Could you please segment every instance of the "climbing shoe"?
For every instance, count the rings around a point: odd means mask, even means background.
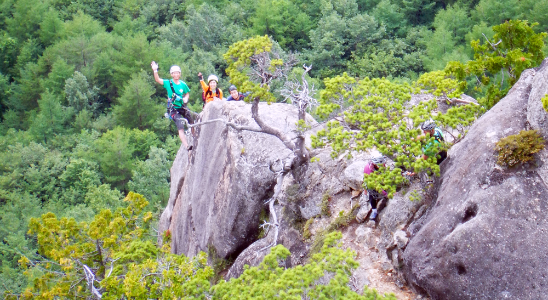
[[[369,219],[371,220],[375,220],[378,214],[376,209],[372,209],[372,211]]]

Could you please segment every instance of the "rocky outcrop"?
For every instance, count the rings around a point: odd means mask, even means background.
[[[539,68],[539,72],[536,73],[531,84],[532,88],[529,96],[529,100],[527,106],[527,119],[532,128],[538,130],[545,139],[548,139],[548,113],[543,109],[542,104],[542,98],[548,94],[548,73],[542,69],[545,69],[548,62],[546,59],[543,65]]]
[[[502,138],[527,128],[527,120],[539,119],[536,126],[546,128],[546,124],[535,116],[542,115],[541,108],[535,103],[546,88],[548,65],[546,60],[538,70],[525,70],[519,80],[504,99],[481,117],[470,129],[466,137],[449,151],[450,158],[445,161],[437,188],[437,198],[426,215],[412,224],[407,231],[413,235],[403,254],[404,270],[409,283],[418,290],[429,295],[434,299],[544,299],[548,293],[548,272],[545,267],[548,263],[548,219],[545,212],[548,207],[548,182],[542,178],[546,169],[545,160],[537,160],[536,164],[528,164],[512,169],[504,169],[496,165],[495,143]],[[545,149],[540,157],[547,154]],[[544,85],[538,93],[539,85]]]
[[[214,250],[217,256],[223,258],[234,257],[256,240],[259,230],[259,218],[261,211],[267,209],[264,203],[272,195],[277,175],[271,170],[278,161],[286,157],[291,152],[278,139],[270,135],[247,131],[237,131],[228,127],[222,122],[214,122],[199,126],[191,157],[187,158],[185,149],[179,152],[172,170],[172,185],[169,203],[162,215],[159,228],[161,233],[169,228],[172,238],[172,249],[174,253],[192,256],[202,251]],[[256,126],[251,117],[250,105],[242,102],[219,102],[209,102],[202,114],[202,121],[221,119],[243,125]],[[290,105],[260,103],[259,113],[265,122],[289,134],[294,130],[297,119],[297,110]],[[310,122],[315,123],[310,117]]]

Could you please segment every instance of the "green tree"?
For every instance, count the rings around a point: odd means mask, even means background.
[[[312,138],[312,146],[317,147],[331,146],[333,151],[332,156],[336,156],[347,150],[366,151],[374,148],[384,155],[392,158],[396,164],[394,169],[384,168],[366,177],[366,184],[368,188],[387,191],[391,198],[395,192],[397,186],[406,182],[401,173],[403,168],[419,172],[425,170],[439,175],[439,167],[434,156],[425,160],[420,158],[422,154],[421,146],[433,139],[421,140],[414,139],[420,134],[419,124],[431,118],[437,120],[440,126],[455,128],[462,126],[469,126],[481,112],[476,105],[469,104],[465,109],[453,110],[445,114],[432,114],[438,105],[435,99],[407,108],[412,93],[417,93],[421,90],[436,91],[441,94],[444,89],[451,97],[460,96],[461,90],[456,79],[445,83],[446,75],[435,77],[435,84],[423,78],[413,85],[378,78],[357,80],[345,74],[324,80],[326,88],[320,91],[320,105],[317,110],[318,115],[327,116],[342,110],[342,121],[331,121]]]
[[[524,70],[538,65],[544,59],[543,48],[547,33],[534,33],[533,27],[538,24],[534,23],[530,26],[527,21],[511,20],[502,24],[493,27],[494,34],[493,39],[481,44],[479,40],[471,42],[475,53],[474,60],[466,63],[452,62],[448,64],[446,70],[452,73],[458,80],[463,80],[468,76],[475,76],[479,82],[475,89],[486,95],[478,99],[486,108],[490,108],[502,98],[519,78]]]
[[[134,145],[130,142],[131,134],[130,130],[121,127],[117,127],[108,131],[95,141],[95,149],[94,156],[95,160],[99,162],[100,168],[105,177],[104,178],[105,182],[110,184],[123,191],[126,184],[131,177],[134,161],[133,157]]]
[[[13,10],[9,18],[5,19],[6,27],[9,31],[10,36],[15,37],[21,42],[29,39],[37,38],[39,34],[39,24],[42,22],[43,12],[47,10],[47,4],[44,2],[39,2],[28,0],[16,0],[13,5]]]
[[[15,64],[17,59],[18,49],[18,41],[3,30],[0,30],[0,73],[14,77],[19,73],[12,69]]]
[[[147,76],[146,72],[143,71],[137,74],[134,74],[125,87],[122,96],[118,99],[117,104],[113,107],[113,111],[118,124],[122,125],[129,128],[150,129],[157,118],[161,118],[166,107],[158,102],[156,98],[150,98],[154,93],[154,87],[147,81],[151,76]]]
[[[62,59],[58,59],[52,64],[51,68],[51,72],[41,81],[42,89],[47,90],[53,94],[57,95],[63,100],[65,100],[65,92],[66,80],[70,78],[73,74],[74,70],[73,66],[69,65],[66,61]],[[66,103],[65,101],[62,102]]]
[[[313,26],[307,14],[301,11],[292,1],[284,0],[263,0],[256,3],[255,13],[250,19],[252,26],[252,30],[254,34],[270,36],[279,43],[281,47],[291,50],[303,49],[309,42],[307,34]]]
[[[2,116],[5,111],[7,108],[6,103],[11,91],[10,92],[10,87],[8,81],[8,77],[0,73],[0,120],[3,120]]]
[[[55,135],[65,132],[65,123],[72,118],[73,111],[62,106],[58,98],[53,94],[48,91],[46,91],[38,101],[39,107],[39,112],[33,120],[30,130],[36,138],[37,140],[46,142]]]
[[[404,14],[401,10],[397,5],[390,2],[390,0],[381,0],[373,10],[371,13],[380,23],[384,25],[389,33],[394,36],[404,36],[406,31],[407,21]]]
[[[40,31],[39,36],[41,41],[44,46],[49,46],[53,44],[61,38],[64,34],[65,27],[63,22],[60,18],[58,11],[50,7],[48,11],[46,12],[40,25]]]
[[[171,164],[168,160],[168,155],[167,151],[161,148],[151,147],[148,155],[148,159],[144,161],[138,161],[134,170],[132,178],[128,184],[128,188],[133,191],[143,195],[148,199],[153,207],[152,209],[160,209],[166,206],[169,197],[170,187],[169,183],[170,175],[169,169]]]
[[[345,41],[345,36],[347,25],[346,21],[334,10],[331,4],[327,4],[322,9],[322,15],[317,27],[310,31],[311,49],[308,55],[308,59],[316,68],[321,77],[327,77],[338,73],[344,64],[344,56],[346,52]]]
[[[59,218],[49,212],[38,218],[31,218],[29,233],[37,236],[40,256],[23,254],[19,262],[27,269],[26,274],[31,277],[36,274],[32,284],[21,295],[6,293],[7,299],[24,299],[53,297],[72,298],[131,299],[171,299],[175,298],[194,299],[209,297],[223,299],[233,297],[259,297],[265,299],[287,298],[291,296],[316,298],[351,299],[396,299],[393,294],[381,296],[375,291],[366,289],[363,296],[352,291],[348,285],[351,271],[358,266],[351,251],[342,249],[340,231],[328,234],[320,252],[315,254],[307,264],[291,268],[280,267],[280,263],[290,255],[289,251],[281,245],[272,249],[259,266],[246,269],[239,278],[211,286],[210,281],[213,275],[213,269],[206,265],[207,257],[203,252],[191,259],[181,255],[170,254],[170,231],[164,232],[164,246],[159,250],[152,241],[146,239],[144,228],[151,218],[151,213],[144,213],[147,202],[141,195],[130,192],[124,200],[128,206],[115,211],[105,210],[96,215],[92,221],[76,223],[75,219]]]
[[[90,89],[89,84],[86,77],[82,73],[75,71],[73,76],[65,81],[65,85],[64,90],[68,104],[68,106],[72,107],[75,112],[79,112],[83,110],[86,110],[94,114],[97,110],[99,105],[98,100],[98,93],[99,89],[95,86]]]
[[[289,250],[280,245],[274,247],[271,251],[263,260],[259,266],[245,269],[244,273],[238,278],[232,279],[227,282],[223,280],[218,284],[212,287],[213,294],[221,299],[239,298],[284,299],[362,299],[366,300],[381,299],[397,299],[392,294],[380,296],[373,290],[365,289],[364,295],[360,295],[351,290],[348,285],[351,271],[359,265],[354,259],[355,254],[348,250],[343,250],[340,241],[342,234],[337,231],[328,235],[320,252],[313,255],[307,264],[290,268],[279,267],[290,254]]]

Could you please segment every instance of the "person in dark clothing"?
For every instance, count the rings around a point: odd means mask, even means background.
[[[245,99],[246,95],[239,93],[235,85],[231,85],[229,88],[230,95],[227,99],[227,101],[240,101]]]
[[[378,192],[378,191],[371,189],[367,189],[370,205],[371,203],[372,211],[370,216],[370,220],[375,220],[378,214],[377,207],[378,202],[382,199],[387,197],[387,192],[385,191]],[[373,157],[365,167],[364,170],[364,174],[370,174],[378,170],[380,166],[384,166],[387,160],[386,156],[379,156]]]

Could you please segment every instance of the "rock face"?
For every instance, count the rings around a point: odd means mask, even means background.
[[[445,160],[438,186],[438,196],[428,213],[410,226],[408,231],[413,235],[403,254],[404,270],[410,284],[423,293],[427,293],[434,299],[544,299],[548,293],[548,218],[546,212],[548,205],[548,191],[545,160],[537,160],[537,165],[529,164],[512,169],[504,169],[496,165],[496,154],[493,149],[499,139],[516,133],[527,128],[527,120],[537,120],[536,125],[546,131],[545,114],[536,102],[546,93],[546,80],[548,76],[548,64],[546,60],[538,70],[524,70],[520,79],[505,97],[473,125],[464,139],[449,151],[450,158]],[[546,158],[546,149],[538,156]]]
[[[271,168],[280,158],[284,158],[291,152],[276,138],[266,134],[247,131],[239,132],[226,126],[222,121],[201,125],[198,130],[198,136],[194,143],[194,148],[189,159],[185,150],[179,152],[172,169],[172,185],[169,203],[160,219],[159,232],[170,229],[172,237],[172,249],[174,253],[192,256],[201,251],[215,250],[217,256],[224,258],[234,257],[258,238],[260,212],[266,209],[264,202],[272,196],[276,178]],[[251,118],[250,105],[242,102],[219,102],[209,102],[202,114],[202,121],[222,119],[242,125],[258,127]],[[294,107],[284,104],[260,104],[259,114],[266,122],[289,134],[294,130],[297,119],[297,111]]]

